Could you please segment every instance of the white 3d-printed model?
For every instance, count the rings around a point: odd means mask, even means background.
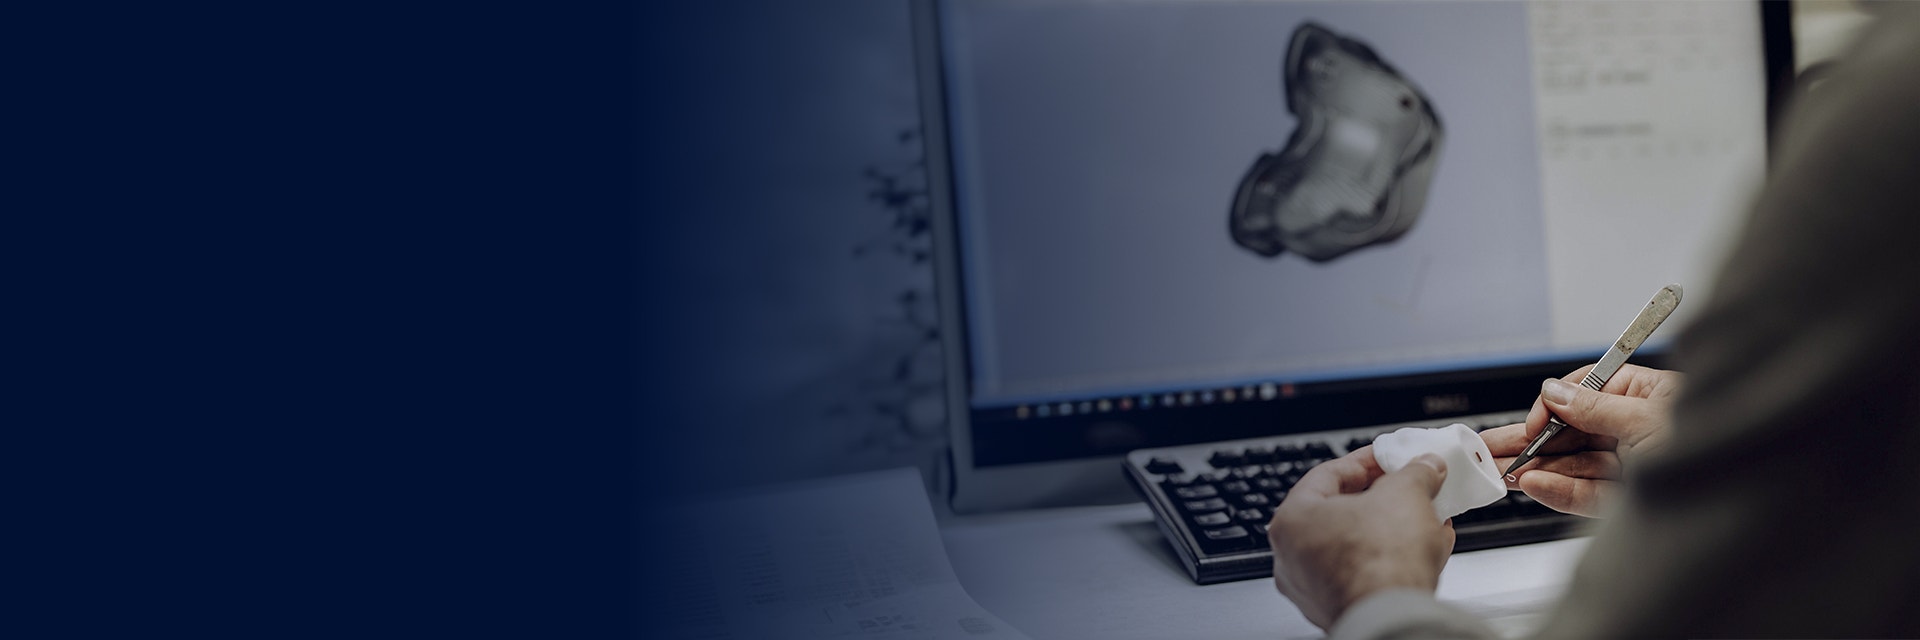
[[[1423,453],[1435,453],[1447,463],[1447,476],[1433,503],[1438,518],[1444,520],[1474,508],[1487,505],[1505,496],[1507,491],[1493,457],[1485,443],[1475,431],[1463,424],[1456,423],[1446,427],[1430,429],[1414,427],[1403,428],[1377,437],[1373,443],[1375,459],[1387,473],[1397,472]]]

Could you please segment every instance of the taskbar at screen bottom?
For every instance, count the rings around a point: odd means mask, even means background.
[[[979,412],[998,410],[1011,413],[1014,420],[1041,420],[1057,417],[1064,418],[1097,414],[1123,414],[1134,411],[1171,410],[1218,404],[1232,404],[1242,402],[1270,402],[1294,398],[1299,388],[1293,383],[1262,382],[1264,383],[1193,389],[1019,404],[1007,407],[975,408]]]
[[[1348,428],[1528,408],[1537,397],[1542,379],[1561,376],[1591,361],[1579,359],[1482,370],[1379,379],[1287,385],[1277,383],[1253,385],[973,409],[969,413],[973,467],[1034,463],[1121,455],[1135,449]],[[1664,356],[1652,353],[1629,361],[1646,366],[1663,367]]]

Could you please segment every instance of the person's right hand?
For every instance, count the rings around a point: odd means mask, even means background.
[[[1558,380],[1547,379],[1525,422],[1491,429],[1481,433],[1502,472],[1546,425],[1550,412],[1570,426],[1544,445],[1536,458],[1515,472],[1518,481],[1508,483],[1509,489],[1518,489],[1543,504],[1558,511],[1591,517],[1599,514],[1617,487],[1623,457],[1630,458],[1659,448],[1666,442],[1672,402],[1683,382],[1682,374],[1625,364],[1599,393],[1576,385],[1592,367],[1583,367]]]

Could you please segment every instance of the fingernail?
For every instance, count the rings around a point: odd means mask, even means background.
[[[1557,379],[1546,379],[1542,387],[1542,396],[1549,402],[1560,405],[1569,405],[1573,400],[1576,391],[1573,386]]]
[[[1409,462],[1415,464],[1424,464],[1432,468],[1444,478],[1447,471],[1447,466],[1444,459],[1434,454],[1428,453],[1417,456]]]

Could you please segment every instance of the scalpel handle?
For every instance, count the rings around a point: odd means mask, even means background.
[[[1679,284],[1670,284],[1658,291],[1640,312],[1629,326],[1581,381],[1580,385],[1596,391],[1601,390],[1614,374],[1625,364],[1627,360],[1674,311],[1682,298],[1683,290]]]

